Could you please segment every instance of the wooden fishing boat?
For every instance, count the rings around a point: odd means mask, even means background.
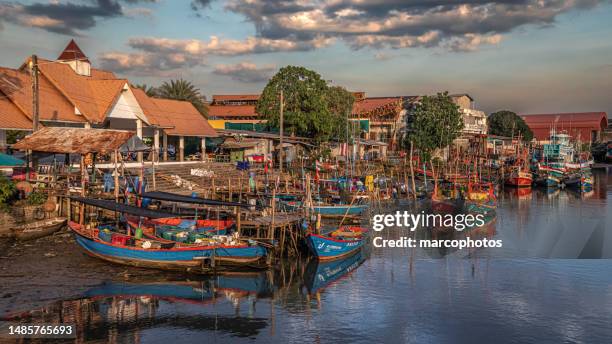
[[[533,177],[531,173],[523,171],[519,169],[515,169],[506,180],[506,185],[517,187],[531,187],[533,181]]]
[[[593,178],[591,174],[587,173],[580,173],[572,173],[568,174],[568,175],[564,181],[565,186],[569,188],[573,188],[577,189],[584,190],[592,189],[593,185]]]
[[[497,199],[494,192],[494,188],[492,183],[470,183],[468,185],[468,189],[466,194],[465,209],[470,213],[486,214],[495,211],[497,207]]]
[[[330,260],[339,259],[355,253],[357,251],[363,246],[364,237],[367,232],[367,229],[361,227],[343,226],[337,230],[325,235],[316,234],[312,233],[307,235],[306,239],[309,248],[315,257],[320,260]]]
[[[14,227],[12,230],[13,236],[18,240],[24,241],[28,240],[32,240],[44,237],[52,234],[58,231],[65,226],[67,221],[66,218],[60,217],[56,217],[54,218],[48,219],[32,222]]]
[[[330,204],[332,205],[324,204],[314,204],[311,208],[315,214],[320,214],[323,216],[335,216],[354,215],[358,215],[364,212],[368,209],[368,204]],[[302,202],[294,201],[288,202],[282,202],[288,211],[297,211],[303,207]]]
[[[98,228],[87,228],[75,222],[69,222],[69,226],[74,233],[76,241],[89,255],[114,263],[133,266],[169,270],[177,270],[195,273],[205,273],[241,267],[259,268],[264,266],[264,261],[267,253],[265,248],[242,240],[236,244],[183,245],[175,242],[169,243],[146,239],[140,239],[133,236],[102,230]]]
[[[460,196],[459,191],[453,185],[453,189],[449,191],[449,195],[444,195],[435,182],[433,191],[431,197],[432,210],[435,212],[444,213],[451,213],[460,208],[463,204],[463,200]]]
[[[181,218],[160,218],[158,219],[146,219],[141,222],[140,227],[150,229],[150,231],[160,238],[163,232],[170,231],[189,231],[201,234],[214,235],[227,235],[235,225],[235,221],[230,219],[199,219],[197,220]],[[128,217],[128,223],[133,230],[139,227],[139,222],[138,218],[132,217]]]

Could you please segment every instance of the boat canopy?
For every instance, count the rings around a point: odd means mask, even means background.
[[[70,196],[71,199],[78,201],[85,204],[102,208],[132,215],[149,218],[163,218],[176,217],[176,215],[170,213],[160,212],[115,202],[116,201],[89,198],[74,196]]]
[[[225,206],[233,206],[246,208],[254,206],[249,204],[243,203],[222,201],[189,196],[165,192],[157,191],[153,191],[151,192],[146,192],[141,195],[144,198],[148,198],[166,201],[175,202],[187,203],[208,205]]]

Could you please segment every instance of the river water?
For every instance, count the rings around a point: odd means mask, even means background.
[[[38,283],[35,291],[27,291],[29,281],[10,280],[11,291],[3,295],[0,308],[4,320],[32,323],[65,321],[78,324],[78,339],[83,342],[152,343],[190,342],[197,343],[270,343],[274,342],[347,343],[494,343],[610,343],[612,332],[612,172],[596,172],[593,192],[582,194],[564,190],[556,192],[505,190],[500,192],[496,222],[479,233],[452,233],[451,238],[484,237],[503,241],[503,247],[483,249],[433,249],[377,248],[370,245],[360,253],[341,261],[322,264],[312,261],[283,262],[277,270],[258,273],[201,278],[114,267],[85,256],[72,244],[66,242],[65,254],[72,263],[64,261],[61,269],[64,283]],[[399,228],[390,228],[375,234],[391,240],[409,234]],[[41,270],[39,275],[53,280]]]

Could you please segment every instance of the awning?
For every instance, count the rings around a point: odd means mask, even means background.
[[[167,201],[176,202],[196,204],[210,205],[223,206],[234,206],[246,208],[253,206],[245,203],[232,202],[228,202],[216,200],[200,198],[158,191],[153,191],[151,192],[146,192],[142,194],[142,198],[148,198]]]
[[[25,163],[26,162],[11,155],[9,155],[4,153],[0,153],[0,167],[10,167],[21,166],[25,164]]]
[[[126,213],[132,215],[149,218],[163,218],[176,217],[176,215],[168,213],[160,212],[147,209],[124,204],[113,201],[107,200],[87,198],[75,196],[70,196],[71,199],[78,201],[85,204],[105,209],[122,213]]]
[[[80,154],[95,153],[107,154],[119,149],[131,140],[136,140],[140,143],[133,142],[132,147],[140,147],[144,145],[141,140],[137,138],[134,132],[118,130],[95,129],[46,127],[27,136],[12,146],[14,149],[56,153],[76,153]]]

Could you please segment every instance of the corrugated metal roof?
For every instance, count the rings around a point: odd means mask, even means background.
[[[80,154],[95,153],[99,153],[106,154],[118,149],[135,135],[133,132],[128,131],[95,129],[69,128],[54,128],[46,127],[38,131],[27,136],[12,146],[15,149],[54,153],[76,153]]]
[[[530,127],[549,127],[555,123],[564,125],[565,126],[586,126],[596,128],[601,128],[603,120],[605,123],[604,127],[607,127],[607,116],[605,112],[584,112],[582,113],[563,113],[541,114],[526,114],[521,116]]]

